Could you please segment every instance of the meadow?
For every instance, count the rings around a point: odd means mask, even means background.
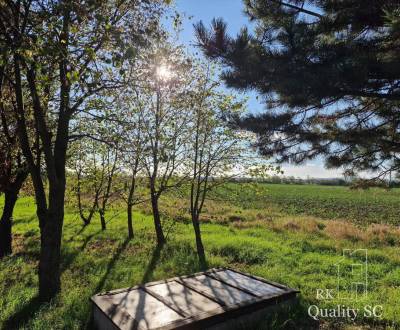
[[[278,313],[270,315],[256,329],[400,329],[400,245],[399,212],[400,190],[371,189],[366,191],[353,191],[346,187],[230,183],[218,188],[207,202],[202,219],[202,232],[209,267],[227,266],[255,274],[300,290],[298,302]],[[40,245],[38,222],[35,215],[35,205],[32,197],[26,196],[19,199],[14,216],[14,254],[0,261],[0,329],[90,329],[90,308],[89,297],[95,293],[194,272],[201,269],[196,255],[193,232],[187,211],[187,202],[177,190],[166,195],[160,204],[168,243],[161,249],[155,248],[155,237],[149,204],[140,205],[134,215],[135,239],[127,240],[125,209],[117,202],[107,213],[107,229],[102,231],[97,216],[89,226],[83,227],[72,200],[66,207],[62,253],[62,291],[50,304],[42,305],[37,304],[37,263]],[[347,318],[319,318],[318,322],[307,315],[308,308],[313,304],[323,308],[333,308],[344,302],[337,297],[327,300],[317,300],[317,289],[336,288],[338,263],[348,267],[360,260],[358,256],[342,256],[343,249],[368,249],[368,294],[345,304],[362,311],[365,306],[382,305],[382,316],[373,318],[360,313],[353,321]]]

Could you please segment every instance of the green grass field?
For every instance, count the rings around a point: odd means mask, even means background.
[[[218,190],[218,195],[235,196],[235,204],[248,208],[253,208],[278,207],[280,211],[294,215],[304,214],[319,217],[325,219],[343,219],[354,222],[361,225],[365,225],[373,223],[383,223],[396,225],[400,225],[400,188],[388,190],[377,188],[371,188],[367,190],[352,190],[347,187],[341,186],[298,185],[282,184],[262,184],[256,185],[248,184],[240,185],[240,189],[238,189],[238,184],[229,184],[222,187]]]
[[[301,290],[299,302],[278,314],[271,315],[257,328],[274,329],[348,328],[383,329],[398,329],[400,324],[400,233],[398,228],[389,224],[399,224],[399,191],[372,190],[363,192],[351,191],[344,187],[277,185],[248,185],[230,184],[218,189],[206,206],[202,229],[209,267],[230,266]],[[98,292],[135,285],[141,283],[190,273],[200,270],[195,252],[192,228],[185,213],[185,202],[171,194],[163,202],[164,225],[169,243],[161,250],[155,249],[152,219],[147,206],[135,213],[135,239],[128,241],[124,209],[116,207],[108,213],[108,229],[102,232],[97,218],[84,230],[73,206],[67,206],[63,237],[62,292],[50,305],[38,305],[36,298],[37,290],[37,261],[39,249],[39,232],[33,198],[27,197],[21,198],[17,205],[13,230],[15,234],[14,254],[0,262],[0,328],[53,329],[88,329],[90,312],[89,297]],[[358,300],[346,301],[345,305],[362,310],[365,306],[383,305],[382,317],[376,318],[359,315],[355,320],[322,318],[318,323],[307,316],[307,309],[314,304],[322,308],[332,308],[344,302],[336,298],[329,300],[317,300],[317,289],[335,288],[337,281],[337,262],[346,267],[359,261],[358,256],[341,258],[343,249],[362,249],[368,249],[368,295]]]

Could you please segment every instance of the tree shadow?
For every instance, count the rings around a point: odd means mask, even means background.
[[[164,246],[165,245],[161,245],[154,248],[151,259],[146,268],[141,281],[141,284],[144,284],[150,280],[153,274],[161,255],[161,252]]]
[[[0,327],[1,330],[5,330],[16,329],[20,328],[34,317],[35,314],[43,307],[45,303],[40,300],[38,296],[34,296],[20,309],[15,313],[13,314],[7,319],[4,322]],[[76,252],[64,254],[62,263],[60,266],[60,271],[61,273],[68,269],[73,262],[79,254],[85,249],[87,245],[92,239],[95,236],[100,232],[100,230],[86,237],[82,244]],[[38,260],[40,252],[38,251],[30,251],[32,247],[28,246],[27,249],[29,251],[23,251],[15,253],[13,257],[23,257],[28,258],[34,260]],[[80,230],[80,234],[81,232],[84,230]]]
[[[108,263],[107,268],[105,273],[100,280],[94,290],[93,294],[97,294],[98,293],[102,290],[107,279],[110,273],[119,259],[122,253],[126,248],[131,239],[129,237],[125,239],[125,240],[118,248],[116,252],[110,262]],[[85,326],[82,328],[86,330],[94,329],[93,318],[92,309],[87,319],[86,318]]]
[[[140,283],[143,284],[147,283],[151,278],[153,274],[161,255],[161,252],[164,246],[157,246],[153,251],[152,256],[145,270]],[[103,287],[106,279],[109,273],[114,266],[124,248],[129,241],[128,237],[118,250],[114,257],[109,264],[106,272],[96,288],[96,293],[100,291]],[[106,312],[112,318],[116,313],[118,308],[123,308],[127,302],[127,298],[130,291],[128,290],[122,298],[121,296],[120,305],[114,305],[111,309]],[[140,310],[145,308],[146,302],[146,295],[143,291],[139,296],[139,301],[137,305],[136,312],[137,316],[140,314]],[[91,312],[86,322],[85,329],[87,330],[94,329],[93,320],[93,316],[92,312]]]
[[[164,246],[164,244],[162,245],[157,245],[154,249],[149,263],[148,264],[142,277],[141,284],[146,284],[151,278],[153,274],[161,255],[161,252]],[[139,290],[139,301],[138,301],[134,315],[143,315],[145,314],[141,311],[144,311],[146,304],[146,299],[147,295],[143,290]],[[126,303],[127,296],[129,292],[127,292],[127,293],[121,301]],[[145,319],[141,320],[146,324],[146,327],[148,327],[148,321]]]
[[[127,238],[126,238],[123,243],[119,246],[116,252],[110,262],[108,263],[106,271],[102,278],[100,280],[98,284],[95,289],[95,293],[97,293],[102,289],[103,289],[105,283],[111,271],[114,267],[116,263],[119,259],[122,253],[126,248],[131,239]]]
[[[25,224],[33,222],[35,219],[36,221],[37,215],[35,214],[33,215],[27,216],[23,216],[16,218],[13,219],[13,225],[21,224]]]
[[[43,305],[42,301],[40,300],[38,296],[34,296],[19,310],[4,321],[3,325],[1,325],[0,329],[4,330],[19,329],[31,319],[34,317],[34,316],[40,309]]]
[[[69,268],[74,261],[81,252],[84,251],[87,245],[92,239],[95,236],[101,232],[101,230],[98,230],[98,231],[86,237],[83,242],[79,250],[72,253],[68,253],[64,255],[63,256],[63,261],[61,265],[61,273],[62,273]]]
[[[70,238],[67,242],[72,242],[75,238],[81,234],[88,228],[90,224],[85,224],[81,226],[81,227],[75,235]],[[98,232],[100,231],[96,232],[96,235]],[[91,235],[92,236],[95,234]]]

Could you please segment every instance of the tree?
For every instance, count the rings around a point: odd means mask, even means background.
[[[80,217],[85,225],[89,224],[96,212],[99,214],[102,230],[106,230],[106,220],[105,215],[110,201],[124,190],[118,183],[123,166],[124,158],[123,154],[127,152],[127,139],[128,117],[132,122],[132,117],[127,114],[126,108],[131,100],[125,95],[130,88],[128,84],[123,89],[109,90],[98,94],[96,99],[91,99],[86,103],[85,112],[73,122],[70,138],[71,146],[69,150],[68,167],[74,170],[75,178],[75,189]]]
[[[249,167],[248,173],[251,179],[257,183],[264,183],[273,178],[271,175],[275,175],[284,174],[284,173],[279,166],[275,167],[274,165],[270,164],[266,163],[268,164],[257,164],[257,165],[250,168]]]
[[[134,238],[133,215],[133,206],[144,201],[137,195],[138,183],[140,179],[139,174],[141,174],[143,169],[143,162],[140,161],[144,155],[144,147],[143,138],[144,130],[143,121],[146,114],[137,92],[135,89],[127,88],[114,100],[113,104],[119,108],[120,119],[120,131],[122,136],[121,143],[122,163],[125,170],[124,177],[124,189],[122,196],[126,203],[127,209],[127,218],[128,238]]]
[[[41,245],[39,265],[39,298],[44,301],[50,300],[60,289],[61,240],[64,215],[64,205],[66,178],[66,162],[71,120],[78,115],[88,101],[102,91],[123,86],[129,78],[123,67],[124,62],[129,58],[133,58],[159,30],[158,20],[161,10],[160,1],[92,1],[88,2],[70,1],[19,1],[0,2],[0,40],[2,53],[9,52],[13,63],[13,73],[10,77],[16,101],[16,110],[14,114],[18,125],[19,143],[30,172],[34,187],[41,238]],[[32,152],[32,144],[27,123],[29,117],[25,106],[27,93],[31,99],[35,124],[33,130],[38,133],[43,151],[46,177],[48,184],[47,190],[41,171],[41,164],[36,161]]]
[[[74,143],[70,148],[69,167],[73,168],[76,180],[76,184],[74,188],[76,195],[78,208],[80,217],[85,227],[90,224],[92,219],[95,214],[103,181],[103,177],[98,175],[98,161],[96,158],[96,154],[94,151],[95,145],[92,140],[82,139]],[[85,202],[85,196],[92,196],[88,206]]]
[[[133,206],[141,201],[136,196],[138,181],[138,175],[140,172],[141,168],[140,166],[141,148],[140,144],[136,144],[137,140],[133,140],[133,150],[131,149],[125,162],[128,166],[129,180],[126,185],[127,193],[125,199],[127,206],[127,218],[128,238],[134,238],[133,217]],[[140,139],[140,135],[136,138]]]
[[[3,212],[0,221],[0,258],[12,253],[12,217],[14,208],[21,188],[28,175],[28,170],[20,149],[18,146],[17,125],[12,115],[13,101],[12,94],[5,78],[6,72],[6,64],[0,67],[0,123],[1,127],[0,134],[0,193],[4,193],[4,203]]]
[[[143,167],[149,182],[150,196],[157,240],[157,244],[161,246],[166,242],[162,227],[159,206],[159,200],[162,194],[167,190],[177,186],[184,181],[186,174],[180,171],[185,158],[186,152],[185,146],[187,134],[187,124],[189,120],[184,103],[185,94],[192,82],[188,78],[191,67],[190,61],[184,56],[181,48],[171,46],[165,42],[155,45],[148,57],[147,65],[142,71],[144,84],[138,88],[138,101],[141,105],[143,130],[142,139],[144,153],[142,159]]]
[[[106,145],[106,149],[104,151],[101,155],[101,162],[105,180],[105,185],[103,190],[99,197],[99,202],[97,206],[100,218],[102,231],[106,229],[106,223],[105,214],[107,210],[108,205],[113,193],[114,180],[116,175],[119,170],[118,164],[119,158],[119,153],[118,148],[111,147]]]
[[[118,147],[108,142],[107,143],[97,140],[92,140],[88,138],[84,138],[76,143],[75,147],[71,149],[74,154],[69,161],[69,165],[74,168],[76,179],[76,187],[75,187],[80,217],[85,225],[89,225],[96,211],[99,215],[102,230],[106,230],[106,221],[105,214],[111,198],[118,191],[115,191],[115,185],[114,181],[120,170],[120,154]],[[87,216],[85,210],[88,209]],[[84,206],[89,203],[88,207]]]
[[[245,141],[240,133],[232,130],[223,118],[231,116],[233,112],[240,112],[243,106],[241,102],[237,102],[233,97],[218,90],[219,84],[211,80],[214,74],[211,67],[203,63],[197,65],[192,79],[197,83],[192,89],[188,101],[191,118],[189,129],[189,147],[188,158],[190,193],[190,213],[195,235],[197,252],[201,263],[205,268],[206,264],[205,253],[200,230],[200,216],[208,193],[217,185],[221,184],[233,176],[237,175],[240,169],[236,166],[245,159],[242,151]]]
[[[375,171],[378,178],[394,172],[398,172],[400,167],[399,109],[400,93],[400,45],[399,2],[390,0],[379,1],[297,0],[280,1],[272,0],[245,0],[246,12],[251,21],[256,22],[254,35],[244,28],[236,38],[227,37],[225,23],[221,20],[214,20],[210,31],[200,22],[196,28],[199,42],[206,55],[220,62],[225,68],[222,77],[228,86],[240,89],[255,90],[265,99],[268,108],[266,112],[237,119],[239,126],[257,133],[259,137],[257,146],[264,155],[276,154],[281,161],[292,161],[297,163],[320,156],[326,157],[328,167],[343,167],[350,173],[365,170]]]

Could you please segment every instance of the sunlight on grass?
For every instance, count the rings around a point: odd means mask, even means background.
[[[169,233],[167,245],[161,250],[155,250],[152,217],[139,212],[134,213],[135,239],[128,241],[125,216],[123,211],[109,221],[107,231],[101,231],[99,219],[95,218],[89,226],[83,228],[76,214],[69,208],[65,220],[62,256],[62,293],[49,305],[40,306],[36,303],[37,285],[36,269],[39,250],[39,234],[33,198],[21,198],[16,209],[14,230],[15,234],[14,254],[0,262],[0,322],[11,327],[26,321],[29,328],[37,329],[56,328],[81,329],[89,322],[90,308],[89,297],[96,293],[113,289],[132,286],[141,283],[196,272],[201,268],[197,260],[191,224],[187,222],[166,220],[167,226],[173,222],[173,229]],[[391,246],[379,240],[355,240],[349,235],[333,235],[328,223],[316,218],[304,216],[292,217],[282,214],[277,218],[268,221],[266,216],[257,216],[258,209],[243,209],[237,205],[232,207],[236,213],[243,212],[240,220],[206,222],[201,226],[210,267],[227,266],[234,267],[301,290],[300,302],[290,309],[282,320],[276,315],[267,322],[275,322],[277,329],[287,319],[295,319],[297,324],[311,322],[306,316],[308,306],[316,301],[316,288],[334,287],[336,279],[335,263],[341,258],[342,248],[368,248],[370,284],[368,298],[355,303],[355,307],[378,303],[384,306],[383,323],[400,322],[396,308],[400,291],[398,244]],[[366,233],[379,237],[387,229],[373,228]],[[337,300],[318,302],[322,306],[331,307],[339,304]],[[246,218],[252,211],[254,219],[242,227],[236,225],[241,222],[246,223]],[[370,319],[360,319],[361,323],[370,323]],[[214,216],[208,213],[205,218]]]

